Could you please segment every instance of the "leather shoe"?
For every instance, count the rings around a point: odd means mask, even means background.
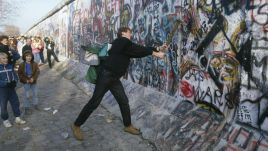
[[[73,124],[72,123],[71,128],[72,130],[75,138],[78,140],[80,140],[80,141],[84,139],[81,131],[80,127],[76,126]]]
[[[136,129],[133,125],[131,125],[126,127],[125,126],[124,131],[134,135],[138,135],[142,133],[140,131],[137,127]]]

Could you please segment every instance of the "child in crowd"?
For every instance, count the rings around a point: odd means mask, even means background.
[[[17,60],[21,58],[20,57],[19,53],[15,50],[11,49],[11,47],[9,45],[8,36],[2,35],[0,37],[0,52],[3,52],[7,54],[8,56],[8,64],[12,64],[13,68],[14,68],[15,65]]]
[[[38,104],[37,88],[36,84],[40,71],[40,70],[37,63],[35,62],[34,61],[34,57],[30,50],[23,52],[23,58],[22,56],[23,61],[19,66],[18,70],[18,74],[20,79],[20,82],[24,84],[23,87],[24,87],[25,95],[24,106],[25,110],[25,114],[29,114],[31,113],[30,106],[30,100],[29,102],[30,95],[30,91],[32,91],[33,97],[33,104],[35,109],[39,111]]]
[[[17,81],[18,81],[18,77],[15,72],[12,65],[10,64],[8,64],[8,56],[6,53],[2,52],[0,52],[0,95],[1,115],[2,120],[3,118],[3,123],[5,127],[11,127],[12,125],[8,119],[9,115],[8,117],[7,105],[8,101],[10,102],[15,118],[15,123],[20,124],[25,124],[26,122],[20,118],[21,113],[19,108],[20,106],[19,100],[15,89]]]

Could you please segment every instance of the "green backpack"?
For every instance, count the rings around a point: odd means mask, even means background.
[[[94,47],[93,49],[93,47],[86,50],[89,51],[91,53],[99,55],[98,56],[99,62],[100,62],[105,59],[108,55],[108,51],[110,50],[111,46],[111,44],[107,43],[105,44],[101,47],[97,48],[99,47]],[[98,73],[99,68],[100,64],[98,65],[90,65],[90,66],[87,71],[85,78],[85,80],[86,80],[91,83],[94,84],[96,84]]]
[[[97,67],[95,66],[90,66],[87,71],[85,78],[85,80],[93,84],[96,84],[97,76]]]

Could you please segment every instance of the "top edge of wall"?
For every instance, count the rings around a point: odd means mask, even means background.
[[[65,6],[66,6],[75,1],[76,0],[63,0],[59,3],[50,11],[36,23],[26,31],[26,33],[28,32],[40,23],[42,22],[53,15],[59,11]]]

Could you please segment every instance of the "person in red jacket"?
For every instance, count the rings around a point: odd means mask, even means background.
[[[119,37],[112,42],[112,46],[108,53],[109,55],[106,60],[102,63],[98,75],[94,92],[92,97],[89,101],[83,108],[79,115],[71,127],[74,135],[77,140],[83,140],[83,136],[81,132],[80,126],[83,125],[90,115],[99,105],[103,97],[107,91],[110,91],[114,96],[119,105],[123,121],[124,127],[125,125],[124,131],[132,134],[136,135],[140,134],[140,130],[134,127],[131,122],[131,117],[130,112],[129,101],[126,95],[122,84],[119,78],[124,75],[127,70],[131,58],[139,58],[144,57],[150,55],[160,58],[164,58],[165,54],[163,51],[167,50],[167,46],[168,45],[164,44],[160,47],[155,48],[153,47],[146,47],[136,44],[131,41],[132,33],[131,29],[127,27],[122,27],[118,29],[117,37]]]

